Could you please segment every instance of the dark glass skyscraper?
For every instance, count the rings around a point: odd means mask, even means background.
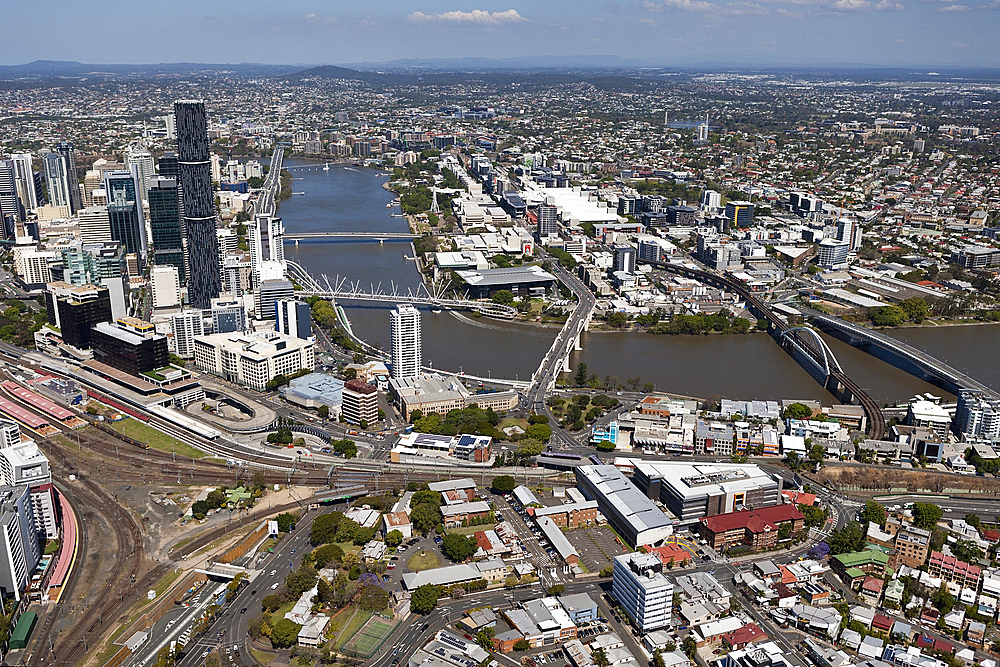
[[[71,214],[83,209],[74,143],[64,141],[57,144],[56,151],[65,158],[66,166],[66,172],[69,189],[69,195]]]
[[[216,216],[212,186],[206,111],[202,101],[177,101],[175,105],[175,112],[183,223],[183,230],[186,235],[189,261],[188,294],[190,305],[198,309],[209,309],[213,298],[218,297],[221,289],[221,279],[218,261],[218,242],[216,232]]]
[[[180,283],[185,284],[186,276],[182,243],[181,218],[177,185],[175,179],[161,176],[151,179],[148,194],[149,213],[154,257],[154,263],[158,266],[170,265],[177,267]],[[164,164],[161,159],[161,169]]]
[[[107,171],[105,175],[105,189],[107,197],[107,207],[112,239],[121,243],[125,248],[126,253],[134,253],[138,258],[141,266],[146,263],[148,253],[145,224],[142,206],[137,187],[137,180],[131,172],[123,171]]]
[[[158,160],[158,173],[161,177],[174,178],[179,178],[178,158],[176,152],[168,151]]]

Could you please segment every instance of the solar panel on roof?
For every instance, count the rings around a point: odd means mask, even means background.
[[[469,435],[462,435],[460,439],[458,444],[462,446],[467,446],[475,444],[476,440],[473,436]]]

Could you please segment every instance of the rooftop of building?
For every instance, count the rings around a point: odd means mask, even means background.
[[[731,530],[744,529],[756,533],[768,530],[776,530],[781,522],[804,520],[804,515],[791,504],[780,504],[749,511],[739,511],[702,518],[701,522],[706,528],[714,533],[726,532]]]
[[[476,270],[470,270],[456,271],[457,275],[470,285],[477,286],[506,285],[513,283],[549,282],[556,280],[554,276],[538,266],[533,266]]]
[[[672,527],[674,521],[663,512],[614,466],[608,465],[578,466],[575,470],[578,479],[584,478],[602,494],[606,502],[638,533],[650,529]]]
[[[719,493],[730,493],[753,490],[765,486],[773,486],[777,489],[777,482],[757,465],[751,464],[712,464],[688,462],[651,462],[644,461],[636,463],[636,470],[650,479],[659,479],[668,484],[673,491],[684,498],[691,499]]]

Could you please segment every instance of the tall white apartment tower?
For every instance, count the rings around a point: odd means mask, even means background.
[[[155,175],[153,159],[151,153],[145,149],[140,148],[130,151],[126,156],[126,163],[128,168],[132,173],[138,186],[142,202],[148,202],[148,193],[150,185],[150,179]]]
[[[194,337],[204,335],[203,320],[203,313],[199,310],[188,309],[171,315],[171,324],[175,352],[178,356],[186,359],[194,357]]]
[[[394,310],[390,311],[391,339],[391,373],[394,378],[409,378],[419,376],[422,358],[421,326],[420,313],[412,304],[398,304]]]

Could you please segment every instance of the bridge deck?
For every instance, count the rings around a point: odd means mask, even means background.
[[[789,330],[789,326],[759,297],[751,292],[741,283],[721,275],[698,269],[669,263],[638,260],[651,264],[669,272],[676,273],[737,293],[746,301],[747,307],[755,316],[765,319],[780,334]],[[831,369],[830,376],[848,391],[862,405],[867,418],[869,435],[874,439],[882,439],[886,431],[885,419],[878,404],[862,389],[842,371]],[[819,354],[808,345],[803,344],[795,347],[806,349],[807,353],[814,357]],[[823,359],[818,359],[821,364]]]
[[[868,342],[879,346],[906,359],[943,380],[961,388],[977,390],[995,398],[1000,398],[996,391],[936,358],[904,342],[878,331],[857,325],[838,318],[815,311],[803,309],[813,321],[818,322],[856,336]]]

